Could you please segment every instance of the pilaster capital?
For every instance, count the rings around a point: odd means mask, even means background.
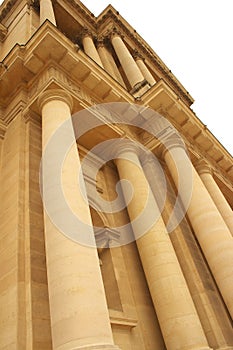
[[[47,90],[42,93],[39,97],[38,100],[38,105],[41,112],[43,107],[46,103],[47,103],[51,101],[62,101],[66,103],[69,107],[72,112],[73,102],[73,100],[71,96],[64,90],[60,89],[50,89],[52,90]]]
[[[205,174],[209,174],[213,175],[213,171],[210,165],[205,159],[202,158],[200,159],[194,164],[197,171],[199,175]]]

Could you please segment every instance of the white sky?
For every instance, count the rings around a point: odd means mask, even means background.
[[[233,35],[232,0],[138,0],[95,0],[81,0],[85,6],[97,16],[110,2],[155,51],[196,101],[191,107],[201,120],[231,154],[233,154],[233,137],[232,133],[233,115],[233,110],[231,109],[233,76]]]
[[[233,76],[233,52],[232,47],[233,37],[232,0],[137,0],[81,0],[96,16],[110,3],[116,8],[119,12],[149,44],[183,85],[195,100],[192,108],[201,120],[231,154],[233,154],[233,147],[232,126],[233,112],[231,108]]]

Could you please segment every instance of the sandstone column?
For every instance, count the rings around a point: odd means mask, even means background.
[[[141,72],[129,51],[122,39],[119,32],[115,30],[114,32],[113,30],[111,37],[111,41],[115,51],[124,71],[131,86],[133,88],[138,84],[144,81],[145,80]]]
[[[231,208],[220,189],[214,179],[213,176],[212,170],[208,163],[203,160],[201,160],[196,166],[196,168],[199,174],[201,179],[208,191],[215,204],[223,218],[229,229],[232,235],[233,235],[233,212]]]
[[[65,350],[82,349],[119,349],[115,345],[114,347],[105,295],[96,248],[81,245],[59,231],[46,212],[48,208],[44,207],[44,216],[46,251],[50,307],[52,331],[53,349]],[[56,130],[61,130],[60,126],[68,120],[67,127],[61,138],[61,143],[71,138],[74,142],[65,159],[61,173],[64,194],[70,205],[72,211],[84,222],[91,224],[91,219],[88,205],[84,200],[80,191],[80,185],[83,179],[77,180],[77,175],[80,168],[80,162],[73,131],[71,116],[72,98],[62,90],[48,90],[39,97],[39,104],[42,111],[42,143],[44,152],[48,142]],[[57,193],[53,189],[53,178],[51,178],[51,186],[46,189],[52,193],[51,198],[52,203],[56,203],[56,213],[65,222],[70,219],[64,217],[63,204],[57,203]],[[43,159],[43,177],[50,175],[50,169],[53,176],[54,160],[59,154],[58,145],[50,151],[52,157],[48,165]],[[70,222],[70,228],[76,229],[76,223]],[[44,177],[43,184],[43,192],[45,191],[46,181]],[[94,234],[91,227],[91,234],[94,242]],[[86,234],[84,229],[82,235]],[[77,230],[81,230],[78,225]]]
[[[167,147],[164,153],[164,158],[176,185],[179,190],[180,197],[183,201],[187,196],[187,190],[191,191],[191,197],[187,213],[201,247],[224,300],[232,317],[233,317],[233,300],[232,296],[233,284],[233,239],[227,226],[204,185],[189,159],[184,148],[184,144],[179,140],[178,136],[174,136],[167,141],[166,146]],[[179,188],[179,179],[181,175],[185,177],[190,165],[192,174],[192,188]]]
[[[101,60],[103,64],[105,70],[114,78],[123,86],[125,87],[125,84],[120,73],[114,60],[111,54],[105,46],[103,39],[100,39],[97,44],[97,49]]]
[[[100,57],[96,48],[93,40],[92,33],[86,28],[85,27],[82,33],[82,40],[85,53],[91,58],[100,66],[103,68],[103,65],[101,61]]]
[[[125,179],[129,181],[133,189],[133,195],[131,200],[127,206],[128,213],[131,221],[143,267],[165,342],[167,349],[172,350],[209,349],[208,345],[183,275],[175,253],[166,230],[165,226],[142,169],[134,146],[124,144],[118,148],[115,161],[119,174],[121,180]],[[123,193],[127,204],[130,191],[130,185],[123,186]],[[145,232],[145,223],[149,225],[149,229]]]
[[[203,257],[187,220],[181,213],[185,214],[181,205],[178,205],[175,217],[172,222],[173,228],[169,235],[175,251],[196,308],[204,331],[210,346],[215,349],[222,350],[232,350],[232,346],[229,346],[233,341],[232,327],[224,306],[222,299],[217,291],[217,287],[212,279]],[[147,156],[143,155],[141,161],[144,172],[149,183],[154,196],[162,214],[162,217],[166,225],[168,223],[174,210],[174,206],[177,196],[168,178],[165,178],[164,171],[161,167],[161,164],[150,154]],[[221,323],[218,322],[221,318]]]
[[[53,8],[52,1],[50,0],[40,0],[40,25],[46,20],[48,19],[50,22],[56,26],[56,21]]]
[[[153,76],[146,65],[143,58],[137,50],[135,50],[133,54],[133,56],[140,70],[144,77],[151,86],[153,86],[156,82]]]

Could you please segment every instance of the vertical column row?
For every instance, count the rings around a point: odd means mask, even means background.
[[[233,300],[232,296],[233,284],[233,239],[227,226],[205,186],[190,161],[183,147],[176,137],[169,139],[166,145],[166,150],[164,154],[164,158],[170,172],[178,189],[179,186],[179,174],[178,169],[182,169],[183,175],[185,175],[186,168],[192,166],[192,182],[191,197],[187,213],[195,233],[214,277],[224,300],[232,317],[233,317]],[[182,200],[185,200],[187,195],[185,190],[180,187],[179,193]]]
[[[169,235],[177,256],[191,295],[196,307],[202,326],[204,330],[210,346],[215,349],[233,349],[227,345],[233,341],[232,327],[214,282],[211,277],[203,257],[199,249],[188,222],[184,216],[185,214],[181,204],[176,203],[176,210],[175,215],[172,220],[173,228]],[[153,156],[149,154],[141,160],[142,166],[152,191],[160,210],[163,219],[166,224],[171,223],[172,214],[174,215],[174,207],[177,197],[168,179],[166,182],[161,173],[160,163],[156,162]],[[221,324],[219,321],[221,318]]]
[[[51,318],[53,348],[61,350],[82,349],[119,349],[113,343],[113,341],[108,312],[97,252],[96,248],[84,246],[70,239],[59,231],[46,212],[45,206],[44,213],[45,237],[49,295]],[[74,213],[85,222],[91,226],[91,218],[88,205],[83,199],[77,179],[77,173],[80,168],[80,161],[76,145],[71,118],[71,111],[72,101],[70,96],[61,90],[48,90],[40,96],[39,103],[42,113],[42,144],[44,152],[52,135],[68,120],[66,129],[62,135],[61,144],[66,138],[73,140],[73,145],[66,157],[61,174],[64,186],[63,190]],[[64,223],[68,218],[64,216],[63,205],[57,204],[57,194],[53,186],[53,177],[54,161],[60,153],[54,145],[50,151],[51,157],[49,164],[43,163],[43,178],[45,174],[47,178],[43,180],[43,193],[45,190],[44,181],[52,180],[49,187],[51,203],[56,203],[56,214],[63,218]],[[75,227],[76,222],[68,222],[72,230],[80,230],[79,226]]]
[[[145,87],[145,91],[156,82],[154,78],[145,64],[141,55],[138,54],[134,60],[134,58],[128,49],[122,38],[121,34],[117,30],[113,30],[109,36],[110,41],[124,72],[132,90],[133,91],[138,88]],[[97,42],[97,48],[95,45],[91,31],[84,27],[82,34],[81,33],[83,47],[86,54],[94,60],[97,64],[103,68],[118,81],[125,87],[124,81],[120,73],[116,63],[111,53],[107,48],[103,38],[99,39]]]
[[[191,297],[184,278],[174,250],[162,219],[160,213],[142,169],[135,147],[130,144],[126,147],[125,143],[122,148],[118,146],[116,163],[120,179],[124,179],[129,181],[133,189],[133,196],[127,207],[128,212],[132,225],[139,253],[145,273],[152,298],[166,345],[168,350],[179,349],[196,349],[200,350],[209,349],[208,344],[203,331]],[[123,186],[123,193],[127,203],[130,195],[128,186]],[[150,228],[145,232],[144,222],[151,222]]]

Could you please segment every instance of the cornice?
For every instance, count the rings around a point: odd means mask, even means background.
[[[70,0],[66,0],[69,5],[70,5],[79,13],[80,17],[85,19],[92,27],[96,28],[96,18],[93,13],[92,13],[86,8],[84,4],[81,3],[81,1]]]
[[[18,0],[11,0],[7,1],[5,0],[2,4],[0,8],[0,22],[4,20],[4,19],[8,14],[11,10]]]
[[[112,28],[110,29],[116,28],[127,37],[130,38],[139,49],[140,53],[148,57],[148,58],[161,73],[164,77],[178,93],[180,97],[184,99],[185,103],[189,106],[194,102],[194,100],[175,77],[172,73],[160,59],[147,43],[142,39],[136,31],[132,29],[128,23],[127,27],[120,18],[118,13],[115,9],[110,6],[107,11],[101,14],[97,19],[97,24],[98,28],[99,28],[111,19],[111,24]]]

